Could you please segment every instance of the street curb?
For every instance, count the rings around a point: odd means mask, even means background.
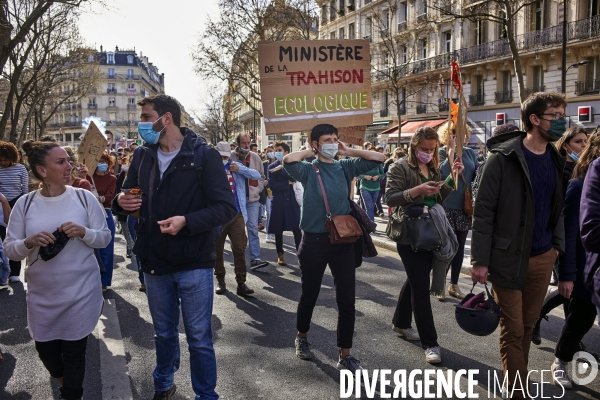
[[[372,237],[373,244],[377,247],[390,251],[397,253],[396,243],[390,239],[383,239],[376,237]],[[461,266],[461,273],[470,276],[472,267],[466,263]]]

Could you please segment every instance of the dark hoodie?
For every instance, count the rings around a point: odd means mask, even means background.
[[[521,145],[526,133],[518,131],[491,138],[487,143],[491,153],[485,164],[475,205],[471,251],[471,264],[475,266],[489,266],[489,280],[495,285],[520,290],[524,289],[534,231],[535,200],[527,163]],[[552,234],[552,247],[564,253],[564,229],[562,212],[565,191],[563,178],[564,160],[550,143],[547,148],[551,155],[555,169],[556,188],[553,195],[551,212],[548,224]]]

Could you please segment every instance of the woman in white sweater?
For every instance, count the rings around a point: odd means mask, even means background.
[[[61,398],[66,399],[78,399],[82,398],[87,337],[95,327],[103,305],[99,267],[93,249],[106,247],[111,238],[102,207],[91,192],[69,186],[71,167],[66,151],[57,144],[49,142],[34,142],[25,148],[33,174],[43,183],[42,188],[20,198],[15,205],[9,221],[4,247],[8,257],[15,260],[22,260],[29,257],[30,263],[26,272],[28,285],[27,302],[29,331],[33,339],[40,358],[52,377],[56,378],[61,385]],[[69,239],[64,247],[55,257],[45,261],[38,257],[40,249],[55,243],[57,230],[64,233]]]

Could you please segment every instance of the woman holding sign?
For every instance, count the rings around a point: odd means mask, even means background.
[[[302,292],[298,306],[297,317],[296,357],[309,360],[312,356],[307,338],[313,311],[317,301],[325,269],[328,264],[334,279],[338,311],[337,344],[340,350],[337,368],[355,371],[361,369],[358,360],[350,355],[355,322],[355,248],[353,243],[333,244],[327,224],[328,216],[350,216],[351,208],[349,199],[351,182],[354,177],[376,168],[384,159],[383,154],[370,151],[351,149],[338,140],[338,129],[328,124],[319,124],[312,129],[308,149],[286,155],[283,159],[284,170],[295,180],[300,182],[304,188],[303,204],[310,204],[311,208],[303,207],[301,212],[300,227],[303,233],[298,253],[302,282]],[[354,157],[338,161],[334,160],[336,155]],[[311,163],[303,160],[316,154],[317,158]]]

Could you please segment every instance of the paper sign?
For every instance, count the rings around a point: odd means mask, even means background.
[[[466,100],[462,91],[461,90],[459,97],[459,102],[457,119],[455,127],[456,141],[456,154],[458,157],[462,157],[463,145],[464,147],[467,131],[467,104]]]
[[[373,122],[370,69],[370,49],[368,40],[308,40],[304,41],[260,42],[258,48],[260,75],[260,85],[265,127],[267,135],[311,130],[315,125],[325,123],[339,127],[367,125]]]
[[[366,125],[359,126],[345,127],[338,128],[338,136],[339,140],[345,143],[359,146],[363,146],[366,129]]]
[[[98,162],[108,143],[107,139],[104,136],[93,121],[91,121],[82,141],[78,149],[78,154],[79,162],[82,163],[85,161],[87,167],[89,171],[89,175],[92,176],[97,166]]]

